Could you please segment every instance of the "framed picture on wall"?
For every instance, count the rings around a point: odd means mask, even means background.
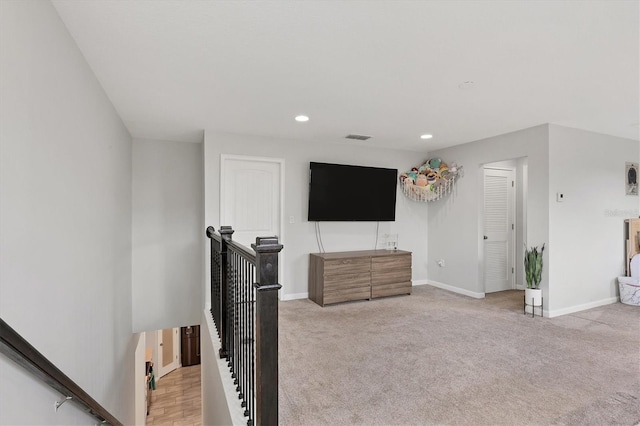
[[[639,164],[631,162],[626,162],[625,171],[625,190],[627,195],[638,196],[638,169]]]

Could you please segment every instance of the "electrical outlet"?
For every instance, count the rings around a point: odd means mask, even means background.
[[[289,219],[289,223],[291,224],[295,223],[295,221],[294,216],[290,216]]]

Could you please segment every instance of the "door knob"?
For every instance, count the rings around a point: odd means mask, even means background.
[[[485,234],[484,239],[485,240],[489,239],[488,238]]]

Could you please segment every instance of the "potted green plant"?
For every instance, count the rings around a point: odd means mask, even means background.
[[[527,286],[525,290],[525,312],[531,312],[536,307],[540,307],[540,313],[542,313],[542,290],[539,288],[542,276],[543,264],[543,256],[545,245],[544,243],[540,249],[536,246],[529,249],[525,249],[524,263]]]

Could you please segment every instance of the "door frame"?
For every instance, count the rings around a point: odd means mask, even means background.
[[[220,161],[220,186],[219,209],[219,217],[222,222],[223,214],[223,201],[227,194],[225,185],[223,185],[226,171],[226,160],[235,160],[259,162],[274,163],[279,165],[280,173],[279,192],[279,228],[278,243],[284,246],[285,236],[284,223],[285,189],[285,158],[249,156],[232,154],[221,154]],[[278,280],[282,287],[278,292],[279,299],[283,299],[285,286],[283,282],[284,261],[285,257],[284,250],[279,253],[278,266]],[[222,226],[226,224],[221,223],[218,225]]]
[[[523,237],[526,241],[527,230],[526,225],[527,221],[526,214],[527,192],[527,163],[521,164],[521,159],[527,157],[516,157],[508,159],[486,162],[479,165],[477,171],[478,192],[477,217],[478,233],[477,237],[478,245],[478,265],[477,263],[479,281],[478,288],[482,290],[482,297],[486,296],[485,285],[485,275],[484,270],[485,266],[484,241],[484,203],[485,199],[484,186],[484,172],[485,168],[501,170],[512,170],[514,173],[514,181],[513,214],[514,212],[513,220],[515,227],[515,232],[512,233],[512,247],[513,265],[514,271],[511,289],[519,289],[517,278],[517,255],[518,251],[516,247],[518,228],[522,230]],[[523,205],[524,209],[522,223],[518,219],[518,203],[519,197],[522,197]],[[514,162],[513,166],[501,166],[497,164],[507,162]],[[522,182],[519,184],[519,168],[522,167]]]
[[[501,171],[510,173],[512,177],[512,189],[511,191],[508,209],[508,216],[511,220],[512,224],[512,231],[507,239],[509,242],[509,251],[506,258],[511,259],[511,265],[512,271],[508,281],[509,287],[512,290],[516,288],[516,264],[515,266],[516,258],[516,225],[517,215],[516,211],[517,205],[516,183],[517,177],[517,167],[505,167],[484,165],[482,169],[483,173],[483,227],[482,231],[483,237],[483,259],[484,257],[484,236],[488,234],[484,228],[484,218],[485,198],[486,194],[484,192],[486,173],[487,170]],[[484,272],[486,266],[483,261],[483,280],[482,282],[484,291],[486,294],[486,282]]]

